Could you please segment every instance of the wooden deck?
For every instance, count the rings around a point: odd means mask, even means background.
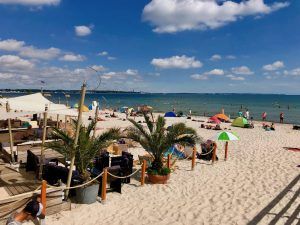
[[[16,210],[21,210],[25,205],[34,195],[33,191],[36,191],[36,195],[41,192],[35,190],[40,186],[41,182],[39,180],[35,180],[35,174],[32,172],[25,172],[25,169],[20,169],[20,173],[10,168],[9,165],[4,163],[0,160],[0,225],[5,224],[6,220],[11,213]],[[47,188],[47,202],[46,215],[54,214],[64,210],[71,210],[71,203],[63,201],[62,197],[64,193],[60,190],[54,190],[51,188]]]

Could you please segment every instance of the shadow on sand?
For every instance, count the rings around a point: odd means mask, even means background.
[[[300,224],[300,219],[296,217],[300,214],[300,203],[297,207],[293,213],[289,216],[288,217],[284,216],[284,215],[294,202],[297,202],[297,197],[299,200],[300,192],[300,188],[295,192],[293,196],[285,206],[277,213],[271,213],[270,211],[284,198],[299,181],[300,179],[300,175],[298,175],[298,176],[294,178],[286,188],[281,192],[264,208],[247,224],[250,225],[255,225],[259,223],[265,216],[270,215],[274,215],[274,218],[267,224],[271,225],[275,225],[279,220],[279,219],[285,217],[289,219],[285,222],[285,225],[298,224]],[[295,221],[298,220],[297,224]]]

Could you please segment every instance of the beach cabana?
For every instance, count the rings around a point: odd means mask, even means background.
[[[219,114],[214,115],[215,118],[216,116],[219,120],[224,121],[229,121],[229,117],[224,114],[221,113]]]
[[[176,117],[176,114],[173,112],[166,112],[164,116],[165,117]]]
[[[249,125],[248,120],[242,117],[238,117],[232,122],[232,126],[236,127],[240,127],[244,128],[248,126]]]

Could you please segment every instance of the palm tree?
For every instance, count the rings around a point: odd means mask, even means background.
[[[147,125],[147,130],[142,125],[131,119],[129,119],[133,126],[128,129],[127,136],[128,137],[141,144],[142,147],[153,157],[153,161],[151,165],[150,170],[160,172],[163,168],[163,164],[162,159],[165,152],[176,143],[186,146],[186,145],[191,146],[195,145],[200,139],[197,135],[196,131],[192,128],[188,127],[183,123],[178,123],[171,126],[165,129],[166,122],[163,116],[158,116],[155,122],[150,120],[148,115],[144,114],[145,121]]]
[[[92,138],[92,133],[96,124],[95,121],[92,121],[87,128],[81,124],[79,133],[78,144],[74,149],[74,140],[75,142],[74,132],[68,132],[57,128],[53,128],[52,137],[61,141],[56,142],[51,142],[46,144],[46,147],[55,150],[65,156],[66,159],[71,159],[75,154],[75,165],[77,169],[82,176],[83,179],[89,179],[90,175],[87,170],[95,156],[99,153],[100,150],[107,147],[111,144],[113,140],[119,139],[120,135],[120,128],[112,128],[98,136],[99,137]],[[76,120],[73,120],[73,130],[75,130],[77,122]]]

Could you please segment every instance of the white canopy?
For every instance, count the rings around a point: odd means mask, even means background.
[[[62,104],[56,104],[50,101],[46,98],[40,93],[34,93],[36,94],[31,94],[12,98],[4,99],[0,99],[0,104],[1,102],[4,107],[6,103],[8,100],[10,107],[11,110],[15,110],[29,113],[40,113],[45,111],[45,107],[47,104],[48,108],[48,112],[51,114],[58,114],[65,115],[76,116],[77,114],[76,110],[69,109],[68,107]]]

